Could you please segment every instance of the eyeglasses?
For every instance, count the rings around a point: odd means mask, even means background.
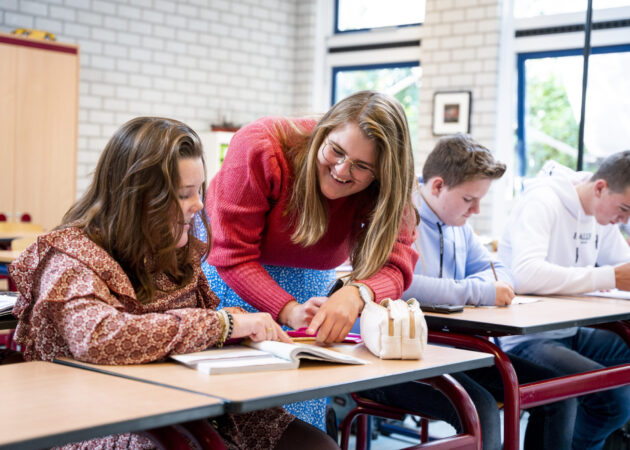
[[[364,182],[376,178],[376,172],[364,162],[360,161],[354,161],[348,157],[346,153],[332,144],[328,141],[326,141],[322,149],[322,153],[326,161],[334,165],[341,165],[348,161],[350,165],[349,170],[351,177],[358,182]]]

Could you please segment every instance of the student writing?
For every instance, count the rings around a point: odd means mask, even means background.
[[[405,299],[414,297],[423,303],[509,306],[514,296],[511,274],[500,262],[496,262],[496,272],[489,253],[479,241],[467,221],[472,215],[480,213],[480,202],[490,188],[492,181],[501,177],[505,171],[505,165],[495,160],[491,152],[467,135],[459,134],[441,139],[427,158],[423,167],[423,181],[416,199],[421,218],[418,228],[421,258],[416,265],[412,284],[403,295]],[[469,393],[479,414],[484,449],[501,449],[501,426],[497,401],[503,401],[502,381],[498,372],[494,367],[458,373],[453,375]],[[525,439],[525,449],[570,449],[575,400],[568,400],[531,409]],[[428,386],[417,383],[407,383],[364,392],[365,396],[386,404],[390,404],[447,421],[460,431],[461,427],[455,410],[442,394]],[[510,358],[521,384],[556,376],[555,372],[517,357]]]
[[[623,238],[617,224],[627,222],[630,215],[630,149],[607,157],[595,173],[577,172],[552,161],[545,164],[537,178],[529,181],[512,211],[505,231],[499,243],[499,256],[513,271],[517,293],[578,294],[600,289],[613,289],[630,290],[630,248]],[[570,328],[541,334],[501,338],[501,346],[512,353],[567,375],[630,362],[630,349],[620,337],[610,331],[591,328]],[[575,426],[573,449],[601,449],[607,436],[630,419],[630,385],[580,397]]]

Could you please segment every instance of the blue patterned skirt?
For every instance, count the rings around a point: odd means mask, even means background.
[[[317,270],[265,265],[263,267],[276,282],[296,299],[300,304],[315,296],[325,296],[335,280],[335,270]],[[251,312],[258,312],[255,308],[241,299],[219,276],[214,266],[210,266],[207,262],[203,260],[202,268],[214,293],[221,299],[220,308],[231,306],[239,306]],[[325,431],[325,413],[327,398],[313,400],[284,405],[287,410],[298,418],[315,426]]]

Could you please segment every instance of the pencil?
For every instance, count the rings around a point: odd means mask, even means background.
[[[499,281],[498,278],[493,261],[490,261],[490,263],[494,277],[496,281]]]
[[[291,340],[294,342],[315,342],[316,338],[314,336],[312,337],[291,337]]]

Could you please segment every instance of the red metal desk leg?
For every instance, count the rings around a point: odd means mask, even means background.
[[[478,415],[471,399],[466,391],[455,379],[448,375],[444,375],[437,377],[417,381],[428,384],[440,391],[448,398],[458,414],[463,429],[462,433],[452,437],[427,442],[427,436],[423,437],[420,444],[409,447],[403,450],[421,449],[450,450],[480,450],[482,446],[481,430]],[[357,407],[351,410],[342,421],[340,428],[342,432],[342,438],[341,449],[348,450],[351,422],[357,417],[357,442],[356,449],[364,450],[367,444],[365,423],[360,422],[361,418],[367,421],[367,415],[371,415],[402,420],[406,414],[413,414],[413,412],[383,404],[363,398],[354,393],[353,397],[357,403]],[[427,430],[425,424],[422,430]]]
[[[478,337],[437,331],[428,331],[429,342],[448,345],[493,354],[496,366],[502,379],[504,387],[504,450],[518,450],[519,446],[520,399],[519,386],[518,380],[512,364],[507,356],[502,350],[492,343],[484,339]]]
[[[482,440],[481,429],[477,412],[471,399],[463,387],[454,378],[449,375],[443,375],[441,376],[419,381],[428,384],[429,384],[444,394],[449,400],[455,409],[463,429],[462,434],[451,437],[430,442],[407,448],[404,450],[421,449],[442,449],[446,450],[465,449],[470,449],[481,450],[482,446]]]

